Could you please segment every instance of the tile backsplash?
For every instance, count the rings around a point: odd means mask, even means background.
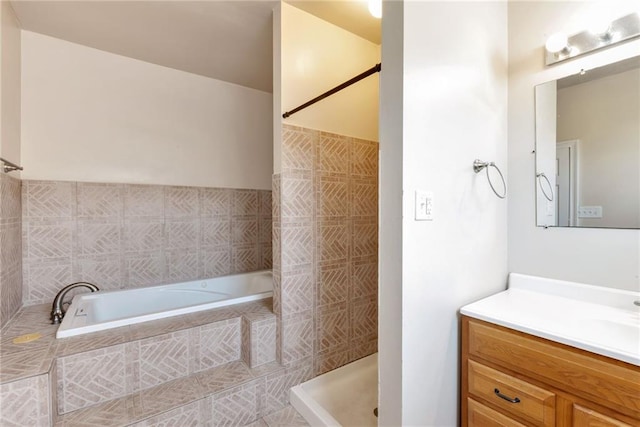
[[[259,190],[48,181],[24,180],[22,186],[23,304],[29,305],[51,301],[59,289],[74,281],[89,281],[104,289],[118,289],[184,281],[271,268],[272,264],[271,231],[271,191]]]

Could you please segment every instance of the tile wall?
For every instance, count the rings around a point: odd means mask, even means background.
[[[0,327],[4,326],[11,317],[15,314],[22,304],[22,249],[21,230],[22,226],[21,211],[21,188],[22,182],[0,171]]]
[[[278,330],[279,354],[284,365],[296,362],[310,364],[315,376],[377,351],[377,281],[378,143],[293,126],[283,125],[282,173],[274,176],[273,236],[274,252],[274,307],[280,326]]]
[[[22,205],[23,301],[25,305],[51,302],[59,289],[74,281],[90,281],[105,290],[178,282],[271,268],[272,258],[271,191],[211,188],[24,180],[22,187]]]

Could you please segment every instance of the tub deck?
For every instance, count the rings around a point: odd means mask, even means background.
[[[33,419],[32,424],[64,426],[93,419],[100,425],[124,426],[151,419],[163,413],[192,410],[210,413],[216,399],[231,390],[257,397],[264,395],[264,389],[270,383],[284,382],[288,372],[275,361],[275,316],[272,311],[272,299],[266,299],[253,302],[193,313],[127,326],[75,337],[56,339],[55,335],[58,325],[51,325],[49,320],[50,304],[23,307],[0,333],[0,398],[21,401],[26,398],[24,393],[39,400],[38,419]],[[76,374],[81,366],[104,366],[112,357],[116,367],[126,366],[126,390],[118,395],[102,397],[95,402],[79,402],[68,392],[92,380],[90,372],[75,385],[66,383],[75,379],[60,378],[69,371]],[[150,380],[144,374],[153,370],[142,363],[143,352],[153,348],[166,350],[175,345],[189,353],[187,375]],[[255,411],[244,418],[253,420],[283,407],[286,402],[284,387],[271,387],[272,398],[262,405],[259,401],[246,409]],[[256,343],[249,339],[253,327],[273,328],[272,344]],[[222,340],[231,337],[235,347],[218,345],[217,334]],[[206,353],[219,347],[228,349],[229,356],[222,353]],[[89,398],[95,390],[86,390],[77,395]],[[114,374],[113,383],[117,385],[125,381]],[[166,366],[160,366],[158,372],[172,371]],[[183,392],[167,394],[167,390],[175,389]],[[162,402],[156,400],[158,392],[163,395]],[[167,363],[167,356],[159,358],[163,363]],[[136,384],[130,385],[130,376]]]

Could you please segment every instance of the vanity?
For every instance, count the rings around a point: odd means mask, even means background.
[[[461,380],[461,425],[470,427],[503,426],[581,426],[640,426],[640,305],[640,293],[523,275],[511,273],[508,290],[462,307]]]

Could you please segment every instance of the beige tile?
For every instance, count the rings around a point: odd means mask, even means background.
[[[213,395],[213,421],[215,426],[232,426],[245,425],[255,421],[259,418],[259,389],[260,385],[265,380],[257,379],[238,387]]]
[[[224,246],[220,247],[204,247],[199,250],[199,268],[202,273],[202,278],[211,278],[229,274],[233,271],[232,264],[232,250],[230,246]]]
[[[346,217],[349,212],[348,182],[346,177],[317,175],[317,192],[316,196],[317,210],[317,216],[320,218],[325,218]]]
[[[193,377],[180,378],[140,392],[135,395],[133,399],[134,405],[134,412],[137,419],[143,419],[171,410],[177,406],[189,404],[203,398],[205,395],[197,380]]]
[[[56,339],[56,356],[59,357],[69,356],[80,353],[109,347],[125,343],[129,337],[129,327],[123,327],[91,333],[68,338]]]
[[[289,315],[294,313],[303,312],[314,308],[314,285],[313,270],[309,268],[308,269],[289,272],[282,275],[281,282],[282,280],[281,290],[282,294],[281,299],[281,307],[283,314]]]
[[[164,220],[160,217],[155,218],[131,219],[125,220],[123,227],[123,237],[122,241],[123,245],[122,251],[127,252],[152,251],[159,251],[163,249],[164,245],[163,237],[164,233]]]
[[[350,172],[352,176],[377,178],[378,174],[378,164],[379,150],[378,143],[374,141],[369,141],[353,138],[353,139],[350,145],[351,154],[350,152],[351,168]]]
[[[228,216],[226,217],[204,218],[202,219],[201,246],[205,247],[218,246],[229,246],[232,240],[231,227],[231,222]]]
[[[133,391],[146,389],[169,381],[189,375],[190,352],[189,333],[185,330],[142,340],[136,343],[139,347],[138,352],[138,358],[134,362],[134,372],[137,368],[138,373],[134,377],[139,378],[139,382],[133,385]]]
[[[282,134],[282,166],[283,170],[302,170],[311,171],[314,167],[314,132],[308,129],[287,125],[283,125]]]
[[[310,310],[306,312],[283,316],[282,325],[283,352],[282,356],[284,365],[312,356],[313,352],[315,331],[314,326],[313,312]]]
[[[319,142],[317,146],[317,153],[316,170],[322,172],[347,175],[349,167],[349,145],[351,141],[350,137],[324,132],[320,132]]]
[[[346,220],[319,221],[317,224],[317,256],[318,262],[339,261],[344,264],[349,254],[349,230],[347,221]]]
[[[265,421],[268,427],[306,427],[310,425],[306,421],[292,406],[289,405],[284,408],[280,410],[270,414],[264,417],[264,421]]]
[[[78,218],[101,218],[122,219],[124,212],[124,186],[121,184],[85,183],[77,183],[77,210]]]
[[[344,365],[350,362],[352,360],[350,358],[351,354],[349,350],[341,349],[343,350],[322,352],[316,355],[314,359],[315,367],[315,375],[320,375]]]
[[[62,414],[125,396],[131,390],[126,377],[124,344],[64,357],[58,359],[57,367],[58,389],[58,412]]]
[[[2,384],[0,386],[0,417],[3,426],[25,426],[29,425],[38,426],[45,426],[50,424],[51,420],[49,394],[49,387],[47,375],[41,375],[18,381]]]
[[[131,425],[131,427],[167,427],[171,426],[176,427],[196,427],[202,425],[202,419],[200,411],[201,403],[199,401],[194,402],[146,419],[137,423]]]
[[[76,182],[44,181],[23,180],[23,198],[25,218],[32,219],[43,219],[47,218],[70,219],[76,215]]]
[[[255,378],[244,362],[238,361],[233,362],[211,369],[197,373],[196,378],[206,393],[216,393],[221,391],[247,382]]]
[[[257,218],[242,218],[234,217],[232,221],[232,244],[236,245],[249,244],[254,244],[258,243],[258,235],[259,231]]]
[[[143,185],[127,184],[124,190],[124,214],[125,218],[143,217],[155,217],[162,216],[164,211],[164,187],[156,185]]]
[[[300,268],[302,266],[311,266],[314,260],[314,236],[312,224],[296,224],[283,226],[281,230],[281,239],[282,257],[281,261],[283,270],[287,271]]]
[[[282,219],[309,219],[313,217],[315,200],[313,177],[300,174],[288,173],[284,173],[281,178],[280,212]]]
[[[167,276],[166,281],[170,283],[177,283],[195,280],[201,277],[199,257],[197,249],[173,249],[165,252],[165,256],[167,264]]]
[[[232,216],[257,216],[259,211],[258,196],[258,192],[255,190],[233,190],[232,193],[233,198],[232,211]]]
[[[2,355],[2,362],[0,365],[0,383],[3,383],[16,380],[47,373],[50,367],[53,353],[52,346],[48,346],[28,351],[12,353],[7,355]]]
[[[79,410],[60,416],[55,425],[57,427],[91,427],[95,426],[108,427],[119,427],[128,425],[135,420],[134,405],[133,398],[127,397],[113,400],[94,406],[84,409]]]
[[[347,351],[349,340],[349,322],[346,302],[333,305],[325,306],[317,310],[316,317],[316,334],[317,340],[316,349],[320,352],[324,352]]]
[[[164,215],[168,218],[174,218],[178,217],[185,218],[195,218],[199,217],[199,209],[200,205],[199,192],[198,188],[194,187],[168,187],[164,187]]]
[[[353,217],[376,217],[378,210],[378,189],[377,182],[373,180],[353,179],[350,184],[351,194],[349,203],[350,209],[350,215]]]
[[[262,217],[272,217],[272,191],[268,190],[258,190],[258,197],[259,209],[258,214]]]
[[[198,332],[197,341],[192,343],[192,347],[196,357],[196,367],[197,371],[210,369],[231,362],[240,360],[241,356],[241,323],[239,318],[236,318],[199,327]]]
[[[316,286],[316,307],[332,304],[346,302],[349,296],[349,268],[342,262],[331,262],[329,263],[318,264],[318,268]]]
[[[258,251],[258,246],[254,244],[241,244],[232,247],[232,273],[239,273],[259,270],[260,261]]]
[[[216,188],[201,188],[199,193],[200,197],[200,213],[201,217],[229,217],[231,214],[231,210],[234,190],[230,189]]]

